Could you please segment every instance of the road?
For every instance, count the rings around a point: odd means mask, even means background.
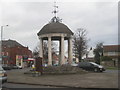
[[[62,89],[60,90],[65,89],[66,89],[66,87],[60,87],[46,86],[33,85],[21,84],[8,83],[4,83],[2,89],[3,90],[18,90],[16,89],[21,90],[25,90],[23,89],[27,90],[25,89],[31,90],[29,89],[33,90],[38,89],[36,90],[40,89],[38,90],[42,89],[46,89],[45,90],[47,89],[50,90],[54,89],[52,90],[60,89],[58,90]],[[70,90],[78,90],[78,88],[68,88]],[[79,88],[83,90],[89,90],[84,88],[83,88]],[[88,89],[91,90],[96,90],[94,89]]]
[[[5,70],[8,72],[14,71],[15,72],[19,71],[20,72],[24,72],[30,70],[32,68],[25,68],[23,69],[17,69]]]
[[[97,90],[99,89],[88,88],[84,89],[86,88],[73,88],[59,87],[45,86],[34,85],[20,84],[6,83],[4,83],[2,89],[3,90],[27,90],[25,89],[30,90],[37,90],[35,89],[40,90],[46,89],[44,90],[48,89],[46,90],[53,90],[60,89],[58,90],[62,89],[61,90],[65,89],[66,90],[66,89],[73,90]],[[114,90],[119,90],[117,89],[111,89]],[[108,90],[107,87],[106,90]],[[105,90],[105,89],[104,88],[104,90]]]
[[[6,83],[4,83],[3,88],[6,90],[11,90],[15,88],[37,88],[35,89],[40,88],[60,88],[58,87],[44,86],[34,85],[20,84]],[[111,73],[118,73],[118,70],[105,70],[107,71],[103,72],[103,76],[105,73],[113,74]],[[18,70],[20,69],[17,69],[13,70],[6,71],[9,72],[14,71],[15,72],[19,72],[17,71],[21,72],[24,72],[25,69],[22,69]],[[65,87],[60,87],[63,88]],[[102,73],[101,72],[101,74],[102,74]]]
[[[36,88],[34,89],[41,88],[63,88],[65,87],[60,87],[46,86],[34,85],[20,84],[8,83],[4,83],[2,86],[2,88],[6,90],[7,88],[7,90],[11,90],[17,88],[15,89],[19,88],[17,89],[22,88],[20,89],[27,88]]]
[[[45,86],[34,85],[20,84],[8,83],[4,83],[2,87],[4,88],[2,89],[8,90],[12,90],[14,88],[37,88],[35,89],[40,88],[61,88],[63,87],[59,87]],[[25,68],[25,69],[17,69],[7,70],[7,72],[12,72],[10,71],[18,72],[18,71],[19,70],[19,72],[25,72],[23,71],[30,70],[30,68]]]
[[[16,89],[21,90],[27,90],[25,89],[30,90],[37,90],[35,89],[40,90],[46,89],[44,90],[48,89],[46,90],[57,90],[55,89],[61,90],[65,89],[66,90],[66,89],[71,90],[96,90],[98,89],[93,89],[87,88],[89,89],[85,88],[73,88],[59,87],[46,86],[32,85],[18,84],[8,83],[4,83],[2,90],[18,90]],[[117,90],[116,88],[115,90]],[[114,89],[113,88],[113,90],[114,90]]]
[[[106,73],[118,73],[118,70],[105,70],[107,71],[103,71]]]

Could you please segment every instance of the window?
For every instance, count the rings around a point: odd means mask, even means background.
[[[118,52],[108,52],[108,56],[117,56],[118,54]]]

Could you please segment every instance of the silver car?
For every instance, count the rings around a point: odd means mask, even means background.
[[[0,83],[8,82],[7,81],[7,74],[5,70],[3,69],[1,65],[0,66]]]

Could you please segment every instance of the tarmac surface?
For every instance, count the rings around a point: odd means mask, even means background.
[[[23,69],[19,69],[7,71],[8,77],[8,83],[15,83],[22,84],[35,85],[50,86],[63,87],[80,88],[118,88],[118,74],[117,72],[113,73],[109,73],[105,72],[101,73],[95,73],[93,72],[81,74],[76,74],[60,75],[41,75],[43,76],[34,77],[30,74],[24,74],[24,72],[26,72],[30,70],[30,68],[27,68]]]

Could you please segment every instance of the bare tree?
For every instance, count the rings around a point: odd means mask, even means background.
[[[39,44],[34,48],[33,52],[33,56],[38,56],[39,55],[39,51],[40,49]]]
[[[75,57],[78,57],[79,59],[79,63],[81,61],[82,57],[82,56],[86,54],[87,47],[87,43],[88,41],[86,36],[87,34],[86,30],[83,28],[79,28],[79,30],[78,28],[74,34],[73,39],[74,39],[73,42],[73,47],[74,45],[73,50]]]
[[[46,41],[44,42],[43,43],[43,58],[46,59],[48,58],[48,48],[47,41]]]
[[[43,56],[46,60],[48,57],[48,45],[46,40],[44,43],[43,41]],[[33,55],[38,56],[40,52],[40,44],[38,44],[33,51]],[[57,44],[53,42],[52,43],[51,47],[52,46],[51,50],[52,48],[52,54],[55,54],[57,51],[57,47],[56,49],[57,45]]]

